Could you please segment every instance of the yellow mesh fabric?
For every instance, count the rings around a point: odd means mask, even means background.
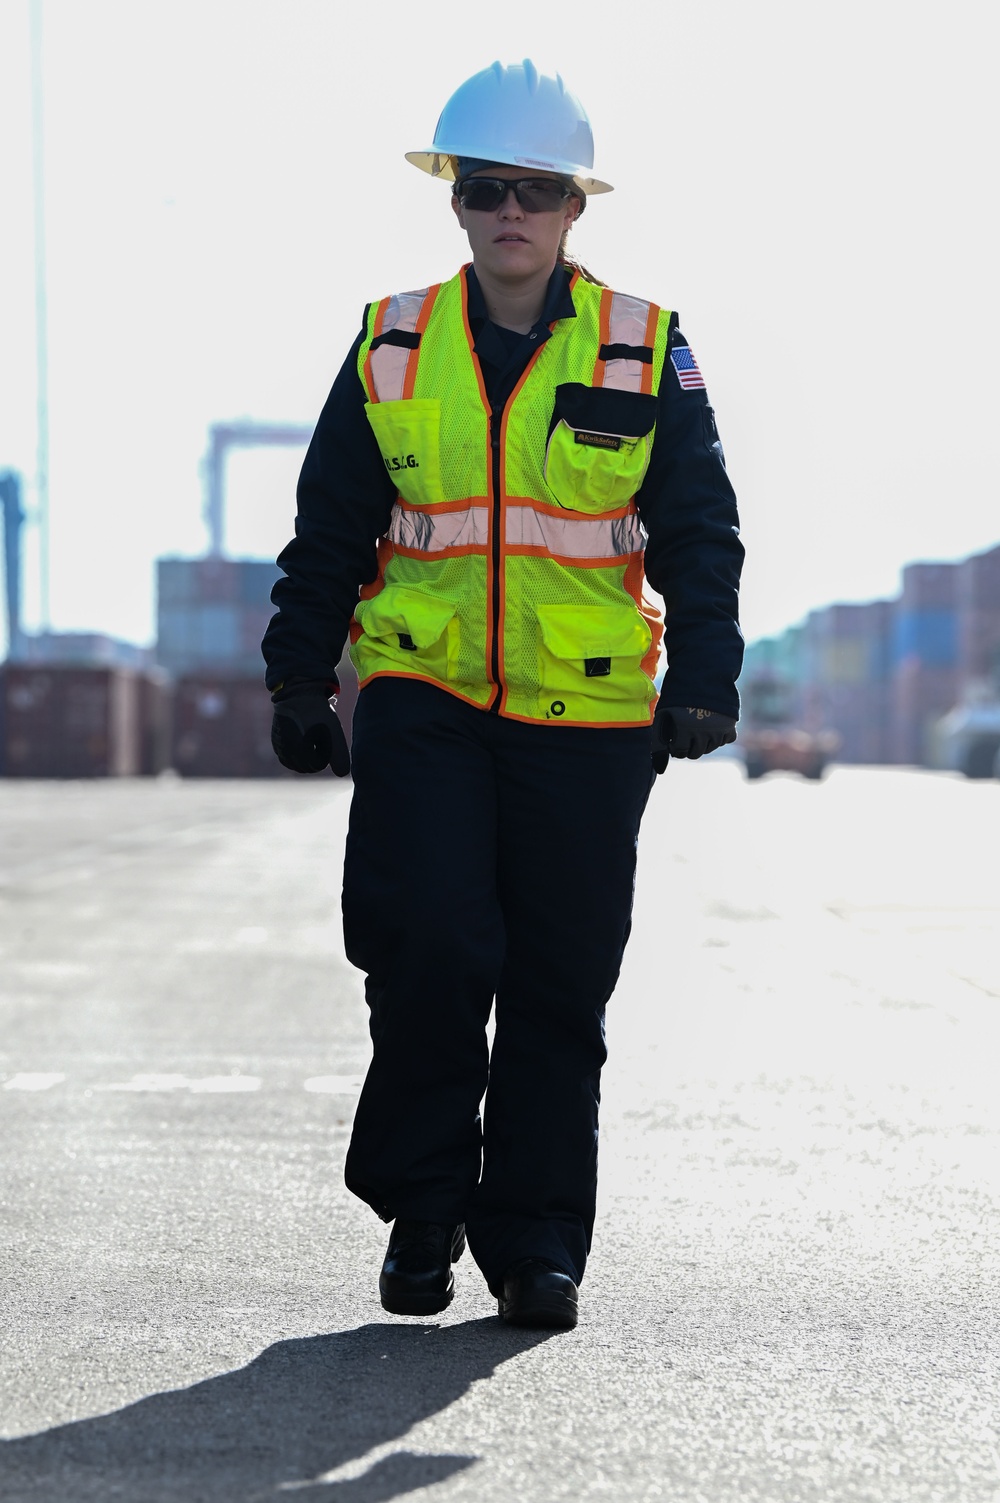
[[[357,614],[363,630],[351,651],[362,681],[375,673],[406,673],[427,677],[486,707],[496,698],[490,667],[490,563],[495,519],[503,536],[503,500],[493,496],[489,421],[463,316],[463,275],[441,286],[421,342],[412,400],[428,404],[441,397],[438,418],[422,418],[418,436],[411,422],[396,422],[392,409],[406,409],[406,402],[382,402],[375,433],[387,462],[434,440],[428,421],[437,426],[438,464],[403,468],[392,474],[403,500],[432,516],[435,507],[480,498],[490,500],[489,544],[453,558],[392,554],[384,569],[385,588],[402,587],[392,609],[372,619],[405,624],[408,589],[440,595],[456,607],[439,640],[429,646],[422,626],[420,647],[403,645],[398,630],[376,638],[366,634],[363,607]],[[641,608],[641,561],[636,557],[580,567],[504,547],[501,566],[503,612],[500,633],[501,714],[571,724],[632,724],[648,722],[654,687],[647,671],[660,625]],[[544,479],[545,451],[558,385],[569,382],[592,386],[600,344],[601,290],[579,279],[572,290],[578,317],[559,321],[508,406],[503,457],[503,492],[553,508],[560,505]],[[666,352],[669,314],[660,314],[654,350],[653,391],[657,389]],[[373,326],[358,356],[362,377]],[[560,516],[584,515],[562,506]],[[576,638],[581,656],[572,656]]]
[[[418,560],[396,554],[385,570],[386,582],[442,596],[456,605],[454,639],[449,647],[447,673],[428,673],[432,677],[441,677],[457,692],[485,703],[490,697],[486,676],[485,631],[487,611],[485,558],[472,556],[440,560]],[[421,674],[432,658],[437,666],[440,656],[431,649],[407,650],[391,637],[376,640],[363,636],[351,651],[360,678],[382,670]]]
[[[542,471],[558,384],[574,382],[592,386],[595,367],[601,345],[600,316],[602,289],[579,278],[572,290],[577,318],[560,320],[550,338],[543,347],[529,377],[511,403],[507,417],[506,494],[532,497],[559,505],[559,498],[548,488]],[[658,317],[653,366],[653,391],[658,389],[667,348],[670,313],[661,309]]]
[[[443,284],[430,323],[421,343],[414,397],[448,394],[442,406],[439,440],[443,502],[487,495],[489,483],[489,413],[480,391],[475,358],[466,335],[463,316],[461,277]]]
[[[624,587],[625,565],[573,570],[573,592],[567,594],[564,567],[542,557],[511,557],[505,563],[506,605],[503,627],[503,654],[506,671],[505,709],[509,714],[534,719],[564,718],[571,722],[606,720],[643,722],[647,720],[655,686],[639,665],[653,635],[647,625],[641,651],[613,655],[612,674],[588,679],[583,656],[571,660],[573,673],[559,673],[559,693],[549,693],[554,667],[541,630],[540,607],[565,604],[569,599],[578,609],[581,623],[587,622],[587,610],[626,605],[633,618],[636,611]],[[551,701],[556,696],[566,706],[561,716],[552,717]],[[618,644],[608,641],[609,653]],[[567,693],[567,676],[572,690]]]

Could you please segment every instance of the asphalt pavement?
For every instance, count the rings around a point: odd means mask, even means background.
[[[433,1322],[386,1316],[375,1289],[387,1229],[342,1188],[342,1160],[368,1048],[361,982],[341,953],[338,886],[350,787],[331,778],[250,783],[123,780],[68,783],[0,781],[0,1498],[5,1503],[281,1503],[377,1503],[396,1498],[512,1503],[613,1499],[617,1503],[995,1503],[1000,1497],[1000,1091],[1000,784],[908,770],[835,768],[820,785],[782,774],[748,785],[733,759],[671,765],[655,789],[642,834],[633,937],[609,1018],[599,1223],[574,1333],[508,1331],[471,1262],[458,1264],[456,1302]]]

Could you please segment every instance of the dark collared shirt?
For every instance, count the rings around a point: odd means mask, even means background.
[[[488,398],[495,411],[505,406],[528,362],[538,347],[551,337],[553,323],[562,318],[576,318],[576,313],[565,269],[557,265],[550,277],[540,318],[527,335],[495,324],[489,319],[483,294],[473,268],[467,272],[469,321],[476,355],[479,360]]]
[[[713,413],[704,388],[682,387],[671,359],[666,359],[658,393],[658,413],[649,467],[635,502],[648,538],[644,566],[650,585],[664,598],[667,669],[661,692],[666,704],[696,706],[736,717],[739,703],[735,682],[742,664],[743,640],[738,626],[737,593],[743,554],[734,492],[727,475]],[[376,541],[387,532],[396,494],[364,410],[367,395],[358,374],[358,355],[367,321],[335,381],[319,419],[299,479],[295,536],[277,559],[286,576],[273,587],[272,600],[278,608],[263,641],[269,689],[292,679],[332,682],[361,586],[377,578]],[[472,268],[468,272],[470,326],[489,401],[495,412],[504,406],[539,342],[549,338],[554,321],[575,315],[567,269],[557,265],[550,277],[541,318],[527,335],[501,328],[489,320],[481,290]],[[669,348],[687,346],[672,314]]]

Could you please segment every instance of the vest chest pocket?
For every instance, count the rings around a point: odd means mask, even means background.
[[[641,485],[648,467],[658,402],[654,395],[568,383],[558,386],[544,464],[544,479],[558,505],[584,513],[597,513],[626,505]]]
[[[360,601],[355,611],[355,617],[384,665],[445,680],[455,677],[459,639],[459,626],[454,603],[409,587],[388,584],[370,600]]]
[[[372,428],[388,473],[403,499],[413,505],[431,505],[443,500],[440,471],[440,399],[425,398],[395,400],[365,404],[366,415]]]

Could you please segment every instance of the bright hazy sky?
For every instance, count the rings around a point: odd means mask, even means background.
[[[894,593],[906,561],[957,557],[1000,541],[992,436],[1000,403],[996,339],[1000,256],[995,215],[997,91],[987,3],[898,0],[692,0],[551,6],[520,0],[491,8],[444,0],[427,7],[304,0],[44,0],[51,459],[51,616],[55,628],[101,630],[143,642],[153,637],[153,561],[159,554],[199,554],[206,547],[199,468],[210,422],[242,416],[313,423],[370,298],[448,277],[465,257],[444,187],[407,165],[402,152],[429,146],[440,107],[462,79],[498,58],[559,70],[590,111],[597,147],[596,171],[616,192],[593,200],[575,236],[576,249],[610,284],[676,308],[706,376],[740,502],[748,554],[742,610],[748,639],[783,628],[817,605]],[[22,470],[33,502],[35,414],[28,0],[0,0],[0,204],[0,465]],[[291,532],[299,452],[249,450],[230,459],[226,542],[233,554],[272,557]],[[38,619],[37,563],[30,533],[25,582],[29,627]]]

